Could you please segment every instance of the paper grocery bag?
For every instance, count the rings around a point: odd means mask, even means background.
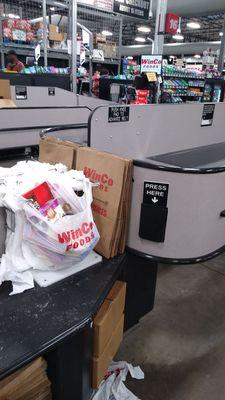
[[[107,258],[113,257],[118,254],[119,247],[123,252],[125,246],[121,245],[125,242],[123,235],[126,235],[128,216],[125,209],[126,190],[130,193],[129,188],[131,184],[130,166],[133,164],[128,160],[113,155],[108,153],[100,152],[95,149],[89,148],[79,148],[77,154],[77,162],[76,169],[83,170],[85,174],[91,181],[99,183],[99,186],[93,190],[93,202],[92,207],[94,218],[100,234],[100,240],[96,248],[98,252]]]
[[[53,137],[47,137],[40,140],[39,145],[39,161],[48,163],[52,164],[61,163],[65,165],[70,169],[75,168],[76,162],[76,158],[77,150],[81,145],[71,142],[67,141],[63,141]]]

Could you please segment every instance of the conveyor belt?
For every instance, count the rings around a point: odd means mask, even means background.
[[[219,143],[213,145],[194,148],[171,153],[163,154],[156,156],[151,157],[147,158],[156,162],[179,167],[184,168],[206,168],[221,167],[225,166],[225,143]]]

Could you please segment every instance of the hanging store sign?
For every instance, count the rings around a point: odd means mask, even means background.
[[[142,19],[149,19],[149,10],[150,2],[145,0],[114,0],[113,10],[116,14],[117,13],[134,17]]]
[[[141,59],[141,72],[147,73],[152,72],[157,73],[155,74],[161,75],[162,67],[162,56],[160,55],[152,55],[148,56],[142,56]]]
[[[166,183],[152,182],[145,181],[144,184],[143,199],[143,203],[145,204],[149,204],[157,206],[166,207],[167,205],[168,198],[169,184]]]
[[[129,118],[130,108],[125,106],[119,106],[117,107],[109,107],[108,117],[108,121],[109,123],[116,122],[125,122],[129,121]]]
[[[214,117],[215,108],[215,104],[204,104],[203,109],[202,119],[201,126],[203,127],[208,126],[212,126]]]
[[[168,13],[166,16],[165,28],[165,32],[166,34],[170,34],[172,35],[176,34],[179,27],[179,16],[175,15],[177,14]]]

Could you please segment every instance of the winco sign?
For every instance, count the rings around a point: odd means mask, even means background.
[[[160,55],[151,55],[149,56],[142,56],[141,61],[141,72],[147,72],[145,73],[152,72],[153,72],[159,75],[161,74],[162,66],[162,56]]]

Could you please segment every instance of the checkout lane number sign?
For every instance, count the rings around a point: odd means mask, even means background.
[[[130,108],[126,106],[117,106],[115,107],[109,107],[108,117],[108,121],[109,123],[116,122],[125,122],[129,121],[129,118]]]
[[[153,182],[144,181],[144,185],[143,202],[145,204],[150,204],[154,206],[157,206],[166,207],[167,205],[168,198],[169,184],[165,183]]]

